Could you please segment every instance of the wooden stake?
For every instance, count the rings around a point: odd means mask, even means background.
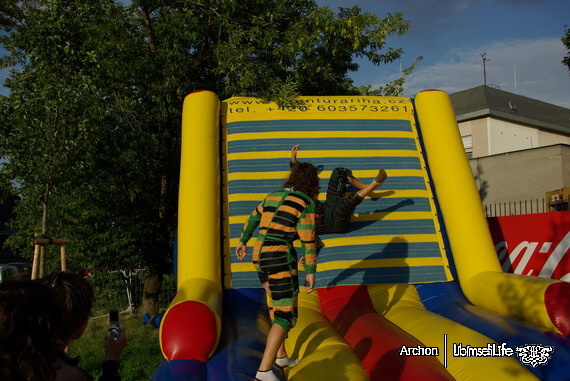
[[[34,240],[34,244],[39,245],[46,245],[51,244],[66,245],[72,242],[68,239],[61,239],[41,238],[37,238]]]
[[[61,245],[60,248],[60,257],[61,267],[61,271],[66,271],[66,247],[65,245]]]
[[[45,275],[45,257],[46,253],[47,245],[52,244],[60,245],[60,265],[61,271],[66,271],[67,266],[66,249],[66,245],[70,243],[69,239],[36,238],[34,241],[34,257],[32,267],[32,279],[36,279],[41,278]]]
[[[43,278],[45,274],[45,264],[46,246],[41,245],[43,246],[40,246],[39,267],[38,276],[39,278]]]
[[[39,277],[39,268],[40,250],[41,246],[37,244],[36,243],[34,250],[34,255],[32,267],[32,271],[31,278],[32,280],[40,278]]]

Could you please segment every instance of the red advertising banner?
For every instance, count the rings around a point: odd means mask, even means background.
[[[570,281],[570,211],[555,212],[488,218],[488,222],[495,246],[503,271],[526,275]]]

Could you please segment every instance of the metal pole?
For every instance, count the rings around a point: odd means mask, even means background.
[[[483,65],[484,83],[485,87],[487,85],[486,70],[486,62],[490,60],[486,58],[486,52],[484,52],[479,55],[482,57]]]

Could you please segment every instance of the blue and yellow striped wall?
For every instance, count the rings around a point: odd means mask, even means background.
[[[451,279],[442,239],[415,122],[413,105],[408,98],[388,97],[303,97],[300,106],[282,109],[273,104],[250,98],[232,98],[222,103],[222,127],[227,166],[224,171],[228,221],[225,228],[229,243],[225,245],[225,286],[229,288],[258,287],[259,281],[252,264],[238,261],[233,254],[243,225],[252,211],[267,193],[280,189],[289,173],[290,148],[300,143],[299,160],[311,162],[321,170],[321,192],[319,199],[324,200],[329,176],[335,167],[346,167],[352,169],[355,176],[367,184],[375,177],[379,168],[383,167],[389,176],[384,185],[357,207],[355,216],[344,234],[328,234],[321,236],[326,246],[319,257],[317,287],[340,285],[437,282]]]

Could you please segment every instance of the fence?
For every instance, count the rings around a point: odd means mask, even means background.
[[[141,305],[143,297],[143,291],[144,281],[148,274],[147,269],[138,269],[134,270],[108,271],[96,271],[91,273],[87,278],[93,286],[95,294],[95,298],[93,308],[93,317],[99,317],[106,316],[109,308],[117,308],[123,312],[135,312]],[[159,297],[159,309],[166,309],[176,294],[176,287],[175,280],[173,275],[165,275],[163,281]]]
[[[518,201],[514,201],[483,205],[486,217],[494,217],[515,215],[539,213],[550,211],[547,207],[544,198],[537,198],[537,199]]]

